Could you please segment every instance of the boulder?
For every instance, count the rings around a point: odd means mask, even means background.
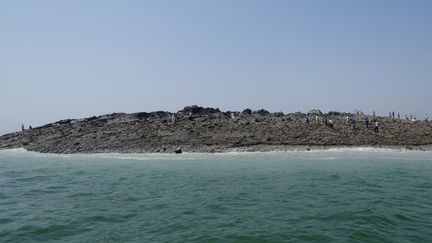
[[[178,113],[182,113],[188,115],[190,114],[195,115],[207,115],[211,114],[220,113],[220,110],[217,108],[206,108],[195,105],[191,106],[187,106],[182,109],[183,110],[178,111]]]
[[[253,111],[254,115],[255,114],[262,116],[266,116],[270,115],[270,112],[264,109],[259,109],[261,110]]]
[[[282,112],[275,112],[274,115],[276,117],[283,117],[284,115],[284,113]]]
[[[248,108],[244,110],[243,109],[242,114],[247,115],[251,115],[252,114],[252,110]]]

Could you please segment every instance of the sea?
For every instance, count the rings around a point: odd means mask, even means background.
[[[432,242],[432,152],[359,148],[341,149],[320,151],[307,151],[248,153],[200,154],[106,154],[72,155],[43,154],[21,150],[0,150],[0,242],[393,242]]]

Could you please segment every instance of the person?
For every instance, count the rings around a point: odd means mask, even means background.
[[[171,119],[172,124],[176,123],[175,122],[175,116],[176,115],[172,114]]]
[[[355,130],[356,128],[356,121],[353,117],[353,119],[351,119],[352,129]]]
[[[315,121],[316,119],[316,124],[319,124],[319,118],[316,114]]]
[[[426,113],[425,115],[424,118],[425,116],[425,121],[428,121],[428,115]]]
[[[399,111],[397,117],[398,115],[398,119],[400,119],[400,114]]]
[[[347,114],[346,118],[346,122],[349,123],[349,116]]]
[[[32,127],[33,126],[29,125],[29,129],[32,129]]]
[[[366,118],[365,123],[365,127],[368,128],[369,128],[369,122],[368,118]]]
[[[377,121],[375,121],[374,128],[375,133],[378,133],[379,131],[379,122]]]
[[[376,115],[375,111],[373,111],[373,117],[377,116]]]
[[[395,114],[393,110],[392,115],[392,117],[395,118]]]
[[[23,132],[25,130],[24,125],[25,124],[21,124],[21,128]]]
[[[405,118],[408,122],[409,118],[407,114],[406,115],[405,113]]]
[[[330,128],[333,128],[333,120],[331,119],[329,119],[328,124]]]
[[[309,124],[309,116],[307,115],[305,115],[305,118],[306,124]]]

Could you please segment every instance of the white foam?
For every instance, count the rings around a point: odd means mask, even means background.
[[[90,159],[94,158],[101,159],[138,160],[175,160],[173,161],[190,160],[215,159],[227,157],[252,157],[256,156],[265,157],[270,156],[285,157],[283,156],[296,157],[302,159],[333,160],[352,156],[357,157],[361,157],[374,155],[378,156],[391,158],[400,157],[409,158],[411,156],[420,155],[426,159],[432,161],[432,151],[427,151],[411,150],[392,148],[360,147],[335,147],[331,148],[314,148],[309,151],[303,150],[287,150],[285,151],[279,150],[264,152],[258,152],[232,151],[221,153],[190,153],[186,152],[181,154],[165,153],[105,153],[83,154],[61,154],[43,153],[28,151],[23,148],[0,150],[0,154],[15,156],[29,156],[59,158],[77,158]]]

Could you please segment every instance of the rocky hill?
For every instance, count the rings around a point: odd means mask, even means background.
[[[343,146],[403,147],[410,149],[430,149],[432,142],[432,122],[418,121],[414,122],[406,120],[335,112],[324,114],[317,109],[306,114],[299,113],[284,114],[280,112],[272,113],[265,110],[252,111],[248,109],[241,112],[233,111],[222,112],[218,109],[189,106],[175,113],[161,111],[128,114],[124,113],[116,113],[82,119],[68,119],[19,132],[4,135],[0,137],[0,149],[23,148],[28,150],[49,153],[99,153],[103,152],[140,153],[154,152],[169,153],[179,148],[187,152],[259,151],[296,149],[294,148],[307,149],[318,147]],[[374,131],[375,120],[379,125],[378,132]],[[369,128],[366,127],[366,118],[369,122]],[[357,122],[353,128],[353,118]]]

